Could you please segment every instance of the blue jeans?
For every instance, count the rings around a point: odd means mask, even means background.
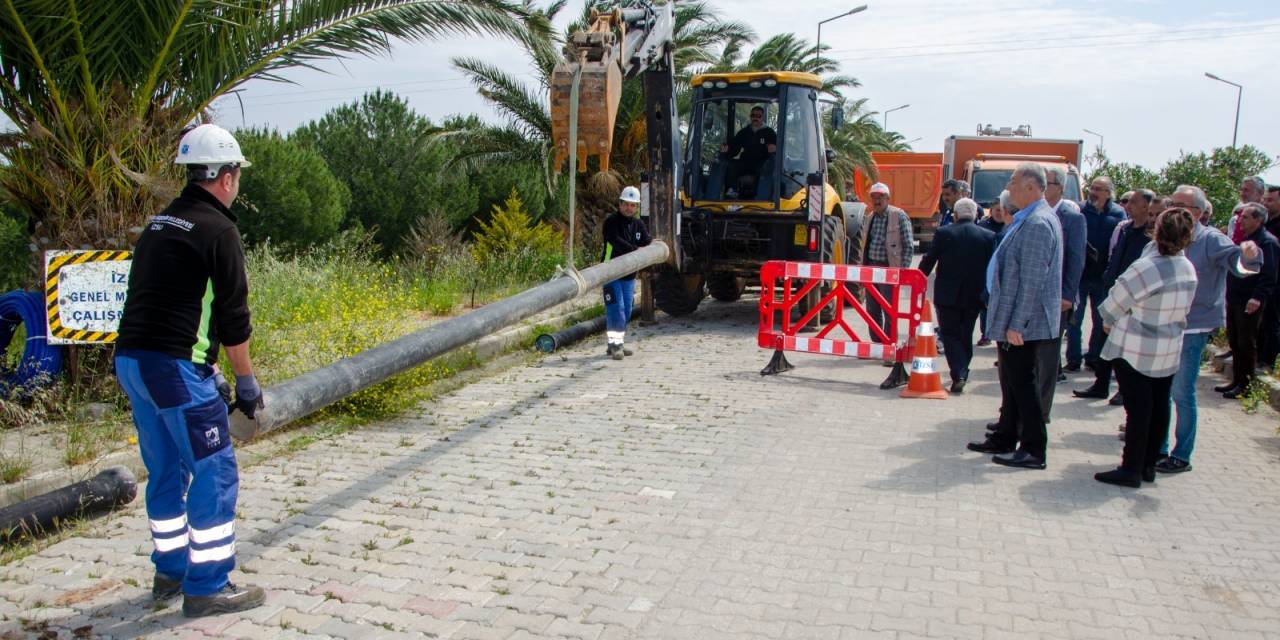
[[[1172,379],[1171,400],[1176,409],[1175,434],[1176,444],[1171,454],[1168,440],[1163,445],[1160,452],[1186,462],[1190,462],[1195,440],[1198,416],[1196,397],[1196,387],[1201,365],[1201,355],[1210,338],[1211,333],[1184,334],[1179,368]]]
[[[607,342],[611,345],[620,345],[624,343],[626,326],[631,316],[633,307],[635,279],[619,279],[606,284],[603,289],[603,294],[605,306]]]
[[[1084,360],[1092,361],[1097,360],[1105,340],[1102,330],[1102,322],[1098,308],[1106,296],[1108,290],[1101,280],[1093,281],[1081,279],[1079,290],[1079,300],[1074,310],[1071,322],[1067,328],[1067,349],[1066,354],[1068,364],[1078,364]],[[1091,313],[1092,325],[1087,352],[1082,355],[1083,345],[1082,331],[1084,314],[1087,308]]]
[[[118,382],[130,400],[141,456],[149,474],[145,498],[154,549],[152,560],[157,572],[183,581],[183,593],[198,596],[216,593],[227,583],[228,573],[235,567],[235,542],[234,525],[238,488],[238,471],[229,431],[227,407],[214,386],[211,367],[153,352],[137,350],[118,350],[115,360]]]

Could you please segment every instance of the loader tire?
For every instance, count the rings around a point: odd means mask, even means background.
[[[740,299],[746,286],[745,279],[734,274],[713,274],[708,278],[707,287],[712,298],[723,302],[733,302]]]
[[[824,264],[848,264],[848,250],[849,242],[844,220],[839,216],[824,216],[822,229],[823,247],[821,258]],[[831,291],[831,287],[824,284],[816,288],[797,306],[803,315]],[[834,318],[834,303],[821,310],[815,321],[805,328],[816,328],[817,323],[830,323]]]
[[[654,282],[654,298],[656,306],[665,313],[674,317],[686,316],[693,313],[697,308],[705,295],[705,274],[681,274],[669,271],[658,272]]]

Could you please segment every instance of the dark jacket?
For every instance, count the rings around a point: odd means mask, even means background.
[[[1114,250],[1109,257],[1107,270],[1103,278],[1103,285],[1108,289],[1114,285],[1121,274],[1138,259],[1151,240],[1147,235],[1147,231],[1151,229],[1154,220],[1149,220],[1147,225],[1141,228],[1136,228],[1130,223],[1125,224],[1117,241]]]
[[[651,238],[644,223],[638,215],[631,217],[625,216],[620,212],[616,212],[606,219],[603,229],[604,248],[601,262],[606,262],[613,258],[627,254],[651,243]],[[619,279],[625,280],[633,280],[636,274],[632,273]]]
[[[1091,201],[1086,203],[1081,210],[1086,222],[1086,244],[1084,266],[1081,277],[1082,281],[1098,282],[1102,281],[1107,270],[1110,240],[1116,225],[1125,219],[1125,211],[1110,198],[1101,209],[1095,207]]]
[[[205,189],[190,183],[166,209],[149,220],[134,250],[126,298],[117,343],[118,348],[152,351],[201,364],[215,364],[220,344],[238,345],[249,339],[252,330],[247,302],[248,288],[243,251],[233,214]]]
[[[1003,231],[1007,224],[997,222],[990,216],[986,216],[975,224],[978,226],[992,232],[995,236],[995,242],[998,243],[1003,236]]]
[[[1063,300],[1076,304],[1078,300],[1079,286],[1082,276],[1086,251],[1086,224],[1084,216],[1074,202],[1065,199],[1059,202],[1055,210],[1059,218],[1063,233],[1063,245],[1064,249],[1062,291]]]
[[[729,157],[734,158],[741,150],[742,154],[742,160],[752,166],[758,166],[770,155],[768,145],[777,143],[777,133],[769,127],[763,126],[758,130],[754,130],[748,125],[742,129],[733,137],[729,146]]]
[[[933,301],[936,306],[952,306],[970,309],[981,309],[984,305],[987,265],[995,246],[995,234],[968,220],[961,220],[936,231],[931,247],[920,263],[920,269],[927,277],[937,264],[938,272],[935,280]]]
[[[1280,241],[1264,229],[1260,228],[1246,239],[1254,241],[1259,247],[1263,256],[1263,263],[1257,275],[1242,278],[1232,273],[1227,279],[1226,297],[1229,304],[1243,307],[1249,300],[1254,299],[1264,302],[1269,300],[1275,289],[1278,275],[1277,262],[1280,258]]]

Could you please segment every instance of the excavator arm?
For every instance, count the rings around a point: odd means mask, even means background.
[[[608,171],[623,78],[642,77],[648,150],[648,207],[650,230],[654,237],[667,242],[673,248],[671,266],[680,266],[677,190],[680,147],[672,55],[674,47],[674,0],[659,5],[647,0],[638,0],[609,12],[592,11],[589,27],[573,34],[564,48],[565,59],[554,67],[551,86],[551,114],[556,167],[562,167],[569,158],[572,143],[578,172],[586,172],[588,156],[597,157],[600,171]]]

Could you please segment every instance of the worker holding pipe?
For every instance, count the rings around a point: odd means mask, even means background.
[[[619,196],[618,211],[605,220],[603,231],[604,248],[602,261],[607,262],[612,258],[625,255],[651,243],[651,238],[643,221],[639,218],[640,192],[635,186],[626,186]],[[635,273],[631,273],[604,285],[603,292],[606,314],[607,355],[616,361],[634,353],[624,345],[626,326],[631,316],[634,298]]]
[[[248,344],[251,328],[244,254],[230,206],[238,195],[241,168],[250,166],[232,133],[207,123],[190,130],[181,139],[175,163],[186,168],[188,182],[178,197],[162,212],[148,220],[134,250],[115,359],[118,381],[130,400],[142,458],[149,475],[145,497],[154,548],[153,599],[158,603],[183,594],[183,614],[192,617],[247,610],[263,604],[265,597],[262,588],[235,585],[227,579],[235,564],[235,517],[238,488],[238,471],[229,431],[228,410],[239,409],[251,418],[262,406],[262,392],[254,377]],[[235,375],[235,396],[232,400],[215,365],[220,345],[225,350]]]

